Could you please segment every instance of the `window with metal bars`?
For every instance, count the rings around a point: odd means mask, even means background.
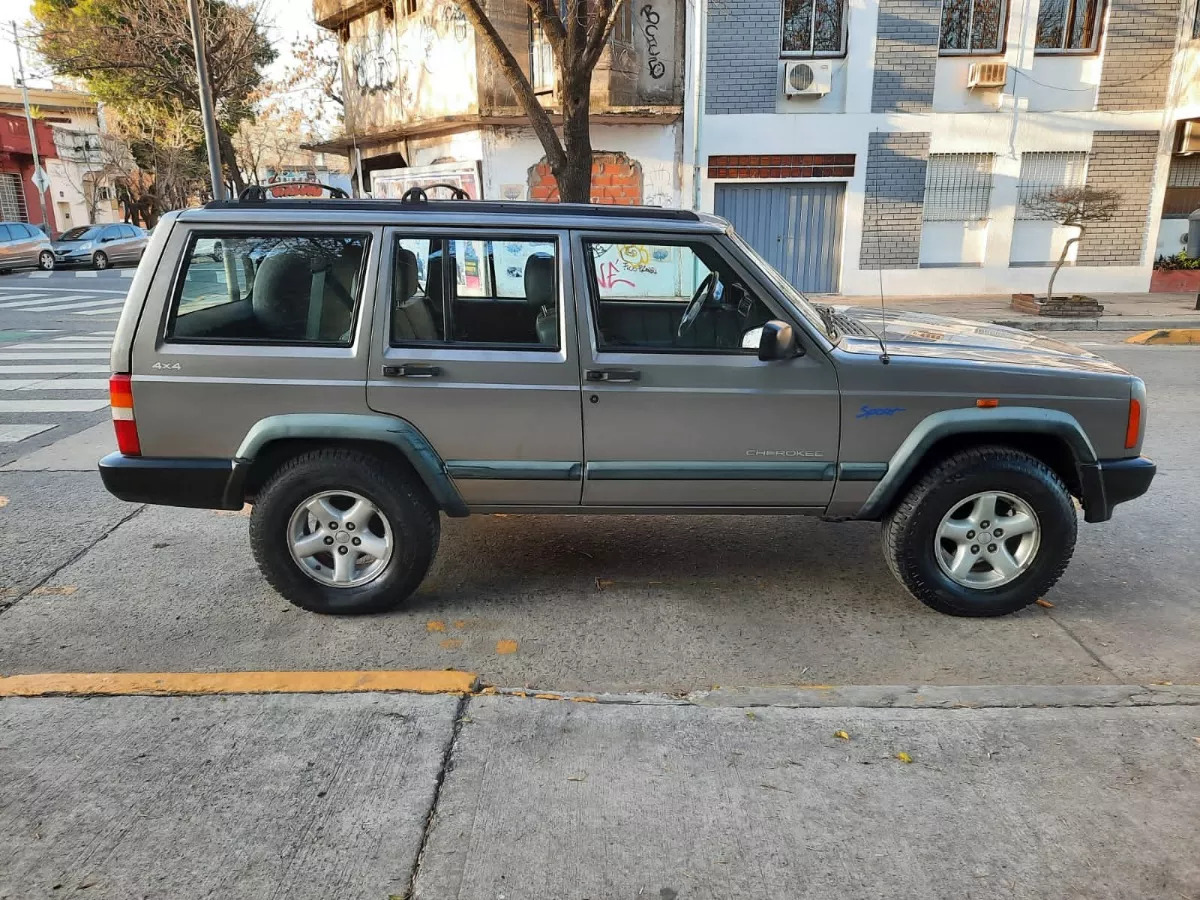
[[[554,90],[556,69],[553,49],[540,23],[530,14],[530,82],[535,94],[548,94]]]
[[[1165,218],[1187,218],[1191,212],[1200,207],[1200,156],[1172,156],[1164,199],[1163,214]]]
[[[844,19],[844,0],[784,0],[783,7],[781,53],[787,57],[838,56],[845,54],[846,46]]]
[[[24,222],[28,220],[28,214],[20,174],[0,173],[0,220]]]
[[[925,221],[982,221],[988,218],[992,178],[993,155],[986,153],[958,153],[954,154],[932,154],[928,157],[923,217]]]
[[[942,20],[940,50],[941,55],[993,55],[1004,51],[1004,30],[1006,22],[1006,5],[1004,0],[944,0],[942,8]]]
[[[1038,218],[1029,207],[1029,202],[1052,190],[1061,188],[1084,187],[1087,163],[1087,152],[1034,152],[1021,154],[1021,168],[1018,183],[1018,201],[1016,219],[1029,220]]]

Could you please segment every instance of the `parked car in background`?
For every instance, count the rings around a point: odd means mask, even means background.
[[[36,226],[19,222],[0,222],[0,273],[7,273],[18,268],[39,268],[45,270],[53,270],[55,263],[55,256],[50,238]]]
[[[99,270],[106,269],[113,265],[136,263],[140,260],[148,241],[147,233],[137,226],[125,224],[78,226],[64,232],[53,245],[55,261],[59,266],[86,265]]]

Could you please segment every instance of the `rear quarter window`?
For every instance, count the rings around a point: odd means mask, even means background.
[[[364,234],[196,233],[189,241],[173,293],[167,340],[180,342],[350,345],[360,306],[364,265],[370,236]]]

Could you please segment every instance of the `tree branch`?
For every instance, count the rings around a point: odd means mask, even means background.
[[[589,32],[585,57],[585,64],[590,71],[597,64],[605,46],[609,40],[616,25],[624,0],[598,0],[593,20]]]
[[[455,0],[459,8],[478,34],[482,36],[491,55],[506,77],[531,125],[547,153],[547,159],[553,169],[559,169],[566,166],[566,154],[548,113],[539,101],[526,75],[477,0]]]

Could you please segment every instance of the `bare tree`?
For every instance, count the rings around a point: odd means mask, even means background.
[[[1059,258],[1051,274],[1047,291],[1047,300],[1053,299],[1053,286],[1059,272],[1065,262],[1071,247],[1081,240],[1090,224],[1110,220],[1120,207],[1120,196],[1117,192],[1083,187],[1057,187],[1025,199],[1021,202],[1026,212],[1033,218],[1077,228],[1078,233],[1066,241]]]
[[[615,27],[623,0],[564,0],[564,7],[559,7],[559,0],[526,0],[533,17],[543,31],[555,57],[562,108],[562,139],[558,135],[548,110],[542,106],[526,74],[484,9],[481,0],[455,0],[507,79],[544,150],[562,201],[588,203],[591,195],[592,147],[590,133],[590,95],[592,74]]]

